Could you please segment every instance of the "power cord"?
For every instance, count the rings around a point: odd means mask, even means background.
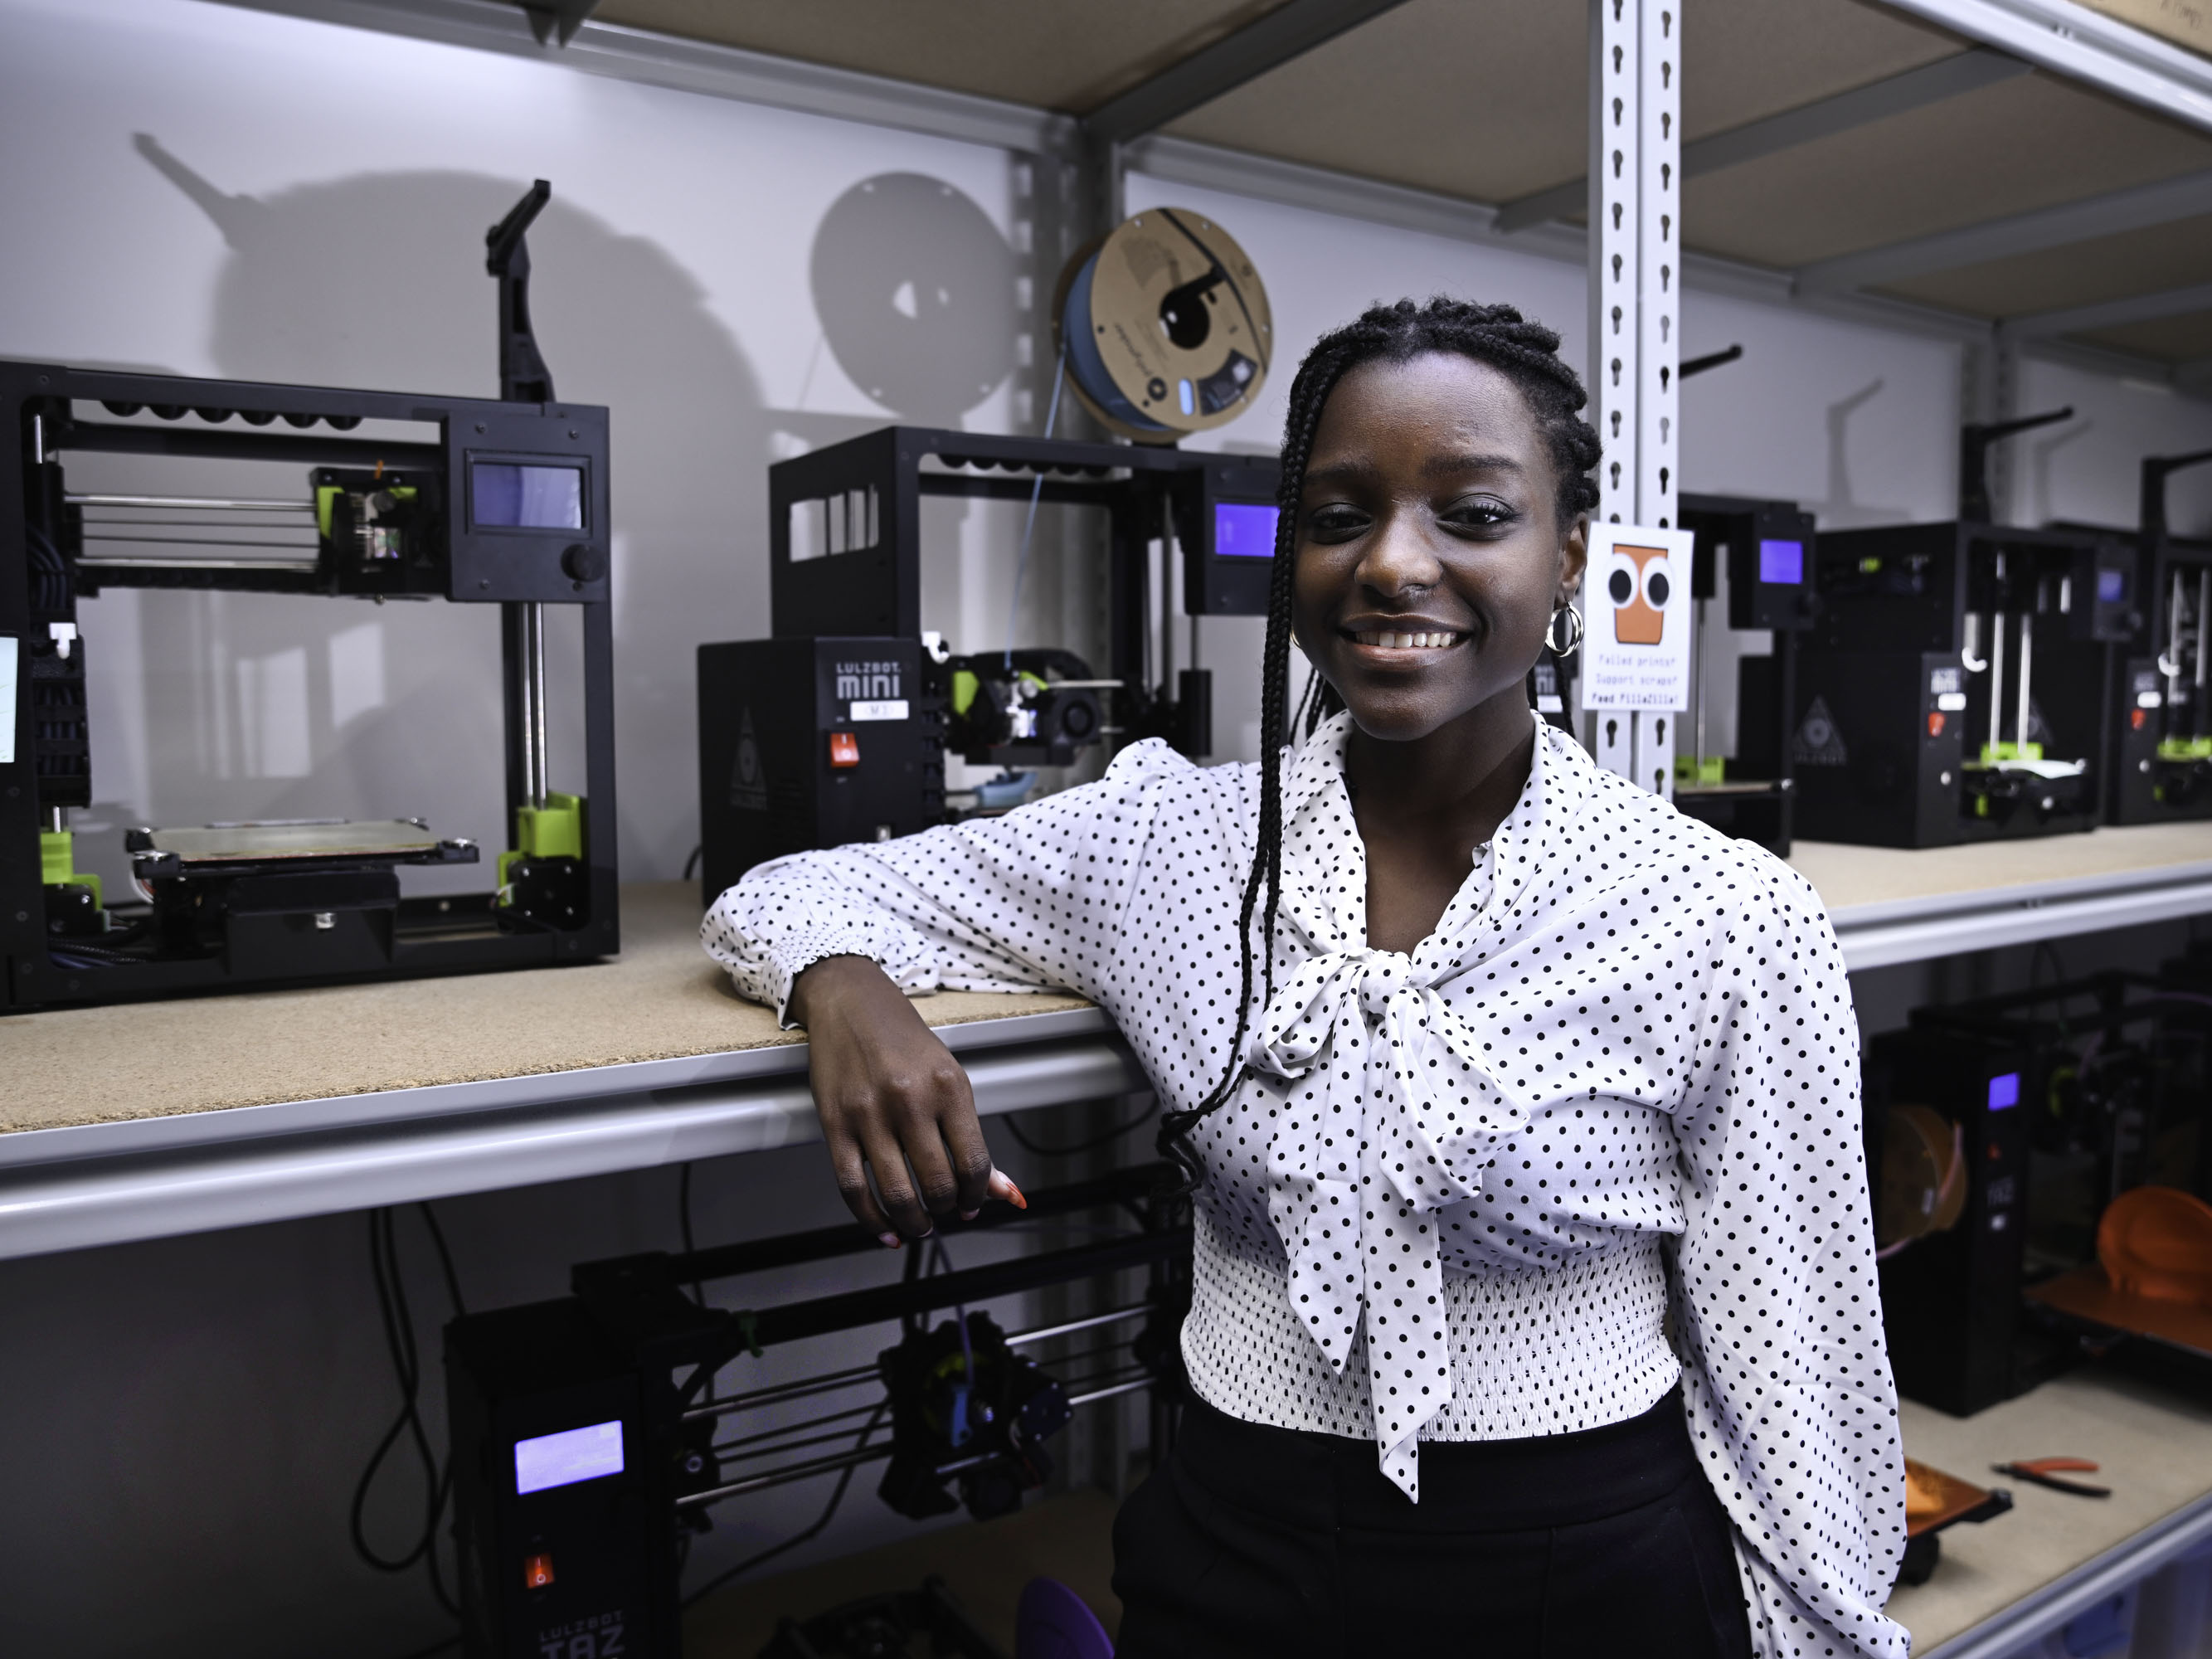
[[[1158,1097],[1154,1095],[1134,1116],[1097,1136],[1065,1146],[1045,1146],[1034,1142],[1009,1116],[1002,1120],[1008,1133],[1024,1149],[1036,1156],[1063,1157],[1077,1155],[1100,1148],[1140,1127],[1158,1112]]]
[[[823,1511],[808,1528],[719,1573],[704,1584],[684,1596],[682,1605],[688,1607],[732,1580],[818,1536],[830,1523],[841,1504],[858,1466],[854,1464],[842,1470]],[[890,1402],[885,1398],[870,1415],[856,1444],[856,1449],[865,1449],[869,1438],[878,1426]]]
[[[432,1447],[419,1409],[422,1368],[397,1241],[396,1211],[387,1207],[370,1211],[368,1219],[371,1265],[386,1344],[401,1396],[400,1409],[372,1454],[356,1486],[349,1511],[349,1531],[354,1549],[362,1560],[379,1571],[400,1574],[423,1562],[434,1597],[446,1612],[458,1620],[460,1608],[445,1584],[437,1554],[437,1526],[451,1495],[451,1466],[441,1464]],[[404,1553],[392,1558],[380,1553],[366,1535],[365,1508],[380,1470],[404,1436],[410,1441],[421,1465],[425,1488],[422,1529]],[[429,1203],[416,1205],[434,1249],[454,1316],[466,1313],[450,1251]],[[434,1653],[459,1640],[457,1637],[423,1653]]]

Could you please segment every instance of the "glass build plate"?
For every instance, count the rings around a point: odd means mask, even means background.
[[[344,857],[416,859],[437,854],[440,840],[422,824],[408,820],[380,821],[303,821],[252,823],[151,830],[149,835],[152,852],[173,854],[183,864]]]

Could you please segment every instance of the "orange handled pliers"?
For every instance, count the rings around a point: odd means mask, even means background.
[[[2060,1456],[1993,1465],[1996,1472],[2064,1492],[2089,1498],[2104,1498],[2111,1496],[2111,1488],[2057,1478],[2059,1472],[2097,1473],[2100,1466],[2094,1462],[2078,1458]]]

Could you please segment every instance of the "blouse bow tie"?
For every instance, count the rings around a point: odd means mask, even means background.
[[[1339,1376],[1348,1364],[1364,1311],[1373,1421],[1383,1473],[1418,1501],[1417,1434],[1452,1398],[1451,1352],[1444,1310],[1437,1212],[1474,1196],[1498,1141],[1528,1125],[1529,1106],[1509,1097],[1483,1064],[1481,1037],[1448,1007],[1433,986],[1440,975],[1400,952],[1355,948],[1310,958],[1267,1005],[1249,1059],[1253,1066],[1294,1083],[1268,1151],[1270,1215],[1289,1255],[1291,1304]]]

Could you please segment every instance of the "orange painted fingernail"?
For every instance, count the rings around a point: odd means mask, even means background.
[[[1009,1178],[1006,1178],[1006,1184],[1008,1189],[1008,1200],[1018,1208],[1025,1210],[1027,1206],[1027,1201],[1018,1187]]]

